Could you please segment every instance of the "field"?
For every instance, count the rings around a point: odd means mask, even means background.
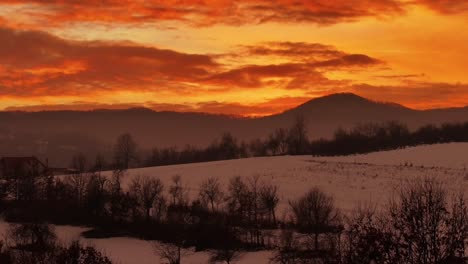
[[[258,175],[261,182],[270,183],[278,185],[281,200],[278,216],[282,217],[287,211],[289,200],[296,198],[304,193],[310,188],[316,186],[335,197],[336,205],[347,213],[360,204],[374,204],[378,207],[382,208],[391,196],[403,185],[409,181],[426,177],[434,177],[438,179],[452,192],[468,192],[468,143],[462,143],[414,147],[405,149],[352,156],[336,157],[289,156],[256,158],[148,168],[129,170],[123,178],[123,186],[128,186],[132,178],[138,175],[146,175],[159,178],[168,186],[173,175],[180,175],[184,184],[189,188],[191,198],[196,197],[200,183],[210,177],[216,177],[226,186],[229,179],[234,176],[240,176],[246,178]],[[151,242],[122,237],[106,239],[82,239],[85,243],[90,243],[103,251],[119,264],[142,264],[157,263],[158,258],[154,255]],[[270,253],[265,251],[246,254],[239,263],[267,263]],[[55,230],[64,241],[69,241],[73,236],[77,237],[84,228],[58,226]],[[208,256],[207,252],[196,252],[183,259],[183,263],[207,263]],[[0,229],[5,230],[6,225],[2,224]],[[104,172],[110,176],[112,172]]]
[[[288,156],[267,157],[167,166],[145,168],[129,170],[123,178],[123,185],[128,187],[132,178],[138,175],[146,175],[159,178],[168,186],[173,175],[180,175],[184,184],[189,188],[191,198],[197,197],[199,184],[209,177],[215,177],[226,186],[231,177],[236,176],[247,178],[258,175],[261,182],[278,185],[281,201],[280,213],[287,207],[288,201],[301,195],[312,187],[316,186],[331,194],[335,197],[337,206],[344,210],[352,210],[357,204],[371,202],[381,206],[401,185],[413,179],[423,177],[434,177],[440,180],[452,191],[468,191],[468,143],[454,143],[428,146],[422,146],[398,150],[374,153],[363,155],[335,157]],[[106,175],[112,174],[108,171]]]

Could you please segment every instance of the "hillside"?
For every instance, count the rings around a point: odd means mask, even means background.
[[[316,158],[308,156],[289,156],[256,158],[159,167],[129,170],[123,180],[124,186],[128,186],[134,176],[141,175],[147,175],[160,178],[167,188],[170,184],[171,177],[177,174],[181,176],[183,184],[189,189],[189,195],[193,198],[197,197],[199,184],[208,177],[217,177],[225,188],[230,177],[237,175],[247,179],[257,174],[262,181],[278,185],[281,200],[277,215],[282,218],[288,207],[288,201],[301,195],[314,186],[318,186],[326,192],[334,196],[337,206],[346,212],[353,210],[357,205],[375,204],[378,209],[383,209],[387,200],[397,191],[398,187],[413,179],[429,176],[435,177],[443,183],[451,193],[460,192],[468,192],[468,173],[465,167],[468,163],[468,155],[457,155],[468,151],[468,144],[462,143],[414,147],[406,149],[374,153],[359,156],[347,157],[331,157]],[[102,250],[119,263],[126,264],[138,263],[143,264],[155,263],[157,258],[154,254],[153,242],[125,237],[116,237],[100,239],[81,239],[85,242],[91,244]],[[268,259],[271,255],[270,251],[248,252],[241,259],[241,263],[268,263]],[[85,228],[69,227],[56,227],[60,238],[70,241],[72,235],[77,236]],[[209,257],[207,252],[193,252],[184,258],[184,262],[197,264],[206,263]],[[400,165],[398,158],[414,165],[410,166]],[[5,225],[0,223],[0,234]],[[451,159],[457,154],[456,163]],[[358,163],[353,160],[358,160],[365,163]]]
[[[246,178],[258,175],[263,182],[278,185],[280,193],[282,207],[287,206],[288,201],[304,193],[313,186],[317,186],[334,195],[341,209],[350,210],[358,204],[367,202],[380,203],[384,202],[399,184],[416,177],[435,176],[448,185],[449,189],[468,191],[468,156],[459,154],[468,152],[468,143],[454,143],[426,146],[421,146],[404,149],[372,153],[366,155],[342,157],[281,156],[275,157],[263,157],[222,161],[133,169],[129,170],[123,180],[123,185],[128,186],[135,175],[146,175],[160,178],[167,186],[174,175],[180,175],[184,183],[189,187],[192,196],[196,196],[201,182],[210,177],[216,177],[226,185],[231,177],[238,176]],[[111,171],[105,174],[110,175]],[[457,155],[456,159],[452,158]]]
[[[315,99],[281,114],[258,118],[238,118],[229,116],[194,113],[158,112],[142,108],[123,110],[69,111],[33,112],[0,112],[0,155],[35,155],[49,158],[50,162],[58,166],[66,166],[73,153],[80,152],[88,153],[90,157],[99,152],[110,155],[113,143],[117,136],[126,132],[131,133],[144,150],[156,146],[160,147],[177,146],[181,147],[187,144],[205,147],[224,132],[230,132],[240,140],[249,141],[255,138],[264,137],[277,128],[290,126],[298,115],[303,116],[307,122],[310,138],[314,139],[331,137],[337,128],[348,128],[360,123],[397,120],[407,124],[412,129],[428,123],[439,124],[443,122],[468,121],[468,107],[462,108],[430,110],[422,111],[414,110],[395,104],[373,102],[353,94],[336,94]]]

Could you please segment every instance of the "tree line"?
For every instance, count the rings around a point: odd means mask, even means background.
[[[187,145],[180,149],[175,147],[157,148],[147,151],[140,149],[131,134],[126,133],[118,137],[114,146],[112,157],[107,159],[102,155],[97,155],[94,161],[88,161],[86,155],[79,153],[73,157],[70,166],[78,170],[89,169],[104,169],[109,170],[191,163],[264,156],[291,155],[304,155],[327,156],[356,154],[395,149],[416,145],[455,142],[468,142],[468,122],[462,123],[446,123],[439,126],[426,125],[412,132],[405,124],[394,121],[379,123],[369,123],[357,125],[350,129],[338,129],[334,134],[333,138],[327,139],[310,140],[306,124],[303,118],[298,117],[290,128],[278,128],[263,139],[259,138],[248,142],[238,140],[231,133],[224,133],[220,138],[215,140],[208,146],[204,148]]]

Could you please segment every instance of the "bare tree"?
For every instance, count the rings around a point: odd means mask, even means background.
[[[254,175],[248,179],[248,191],[245,195],[247,199],[247,208],[249,225],[251,240],[252,243],[258,245],[263,245],[263,239],[260,224],[261,217],[263,212],[262,212],[260,196],[260,175]]]
[[[48,225],[44,223],[26,223],[22,224],[11,224],[6,235],[10,243],[12,243],[11,247],[19,250],[19,254],[17,258],[18,263],[45,263],[47,254],[56,244],[56,236],[53,229]]]
[[[307,127],[303,116],[297,116],[295,121],[293,125],[289,131],[288,138],[288,149],[290,154],[294,155],[305,154],[307,150],[308,142]]]
[[[239,261],[243,254],[243,252],[242,252],[236,248],[232,247],[224,247],[221,249],[215,250],[210,253],[210,263],[223,263],[230,264]]]
[[[87,160],[84,154],[80,153],[72,157],[71,166],[76,170],[70,175],[66,177],[65,183],[69,185],[73,191],[76,199],[78,203],[82,203],[86,194],[86,187],[88,183],[87,166]]]
[[[280,234],[278,238],[278,242],[272,257],[270,260],[272,263],[285,264],[289,264],[302,263],[299,261],[299,257],[300,246],[295,234],[293,230],[289,229],[282,229]]]
[[[172,178],[172,184],[169,188],[169,193],[171,197],[171,204],[174,206],[183,206],[187,204],[188,202],[188,197],[187,188],[183,187],[182,180],[180,175],[174,175]]]
[[[161,243],[155,242],[154,245],[155,253],[160,256],[160,258],[167,261],[166,264],[180,264],[182,257],[189,255],[191,252],[186,249],[187,239],[187,230],[189,226],[193,223],[190,214],[187,212],[180,212],[180,213],[169,216],[169,222],[178,228],[171,230],[173,231],[171,239],[173,243],[172,244],[166,243]]]
[[[346,225],[347,227],[344,233],[341,250],[343,262],[347,264],[376,263],[388,263],[390,251],[392,244],[386,225],[387,225],[386,220],[378,215],[374,206],[369,204],[364,206],[360,205],[353,210],[346,218]]]
[[[461,194],[450,207],[447,197],[447,191],[442,185],[442,183],[432,178],[423,178],[408,183],[402,189],[397,199],[390,203],[388,215],[389,219],[387,221],[391,223],[393,239],[395,247],[394,257],[393,261],[401,263],[413,263],[417,264],[430,263],[455,263],[464,257],[465,245],[468,235],[467,207],[464,198]]]
[[[339,212],[337,208],[335,208],[333,197],[326,194],[316,187],[307,192],[306,194],[295,201],[289,202],[292,209],[295,224],[301,232],[304,232],[313,235],[314,245],[315,250],[319,250],[319,234],[331,232],[339,226]]]
[[[79,173],[83,173],[86,172],[87,168],[87,160],[86,156],[82,153],[78,153],[72,157],[71,166],[73,168]]]
[[[92,171],[100,175],[100,174],[107,166],[105,157],[101,154],[97,154],[95,160],[94,164],[92,168]]]
[[[459,193],[453,197],[452,204],[448,221],[448,229],[445,241],[447,245],[447,250],[446,254],[448,259],[461,259],[465,254],[467,248],[468,238],[468,208],[467,204],[466,199],[463,193]]]
[[[163,243],[155,242],[153,245],[154,251],[155,249],[155,254],[159,256],[162,260],[166,261],[165,264],[180,264],[182,260],[182,257],[190,255],[190,253],[187,249],[183,248],[181,243],[170,244],[168,243]]]
[[[107,195],[105,187],[107,180],[106,176],[102,176],[98,173],[92,173],[89,178],[86,185],[86,206],[89,211],[95,216],[100,216],[105,211],[105,207],[106,199]]]
[[[128,169],[131,163],[137,160],[137,145],[130,133],[121,134],[117,139],[116,145],[114,147],[114,157],[117,168],[122,169]]]
[[[127,212],[129,208],[128,197],[122,191],[122,187],[121,182],[124,175],[124,171],[120,170],[115,170],[107,186],[108,189],[107,192],[109,196],[108,199],[109,207],[108,207],[112,218],[116,220],[121,220],[127,218]]]
[[[150,211],[157,202],[163,199],[162,195],[163,191],[163,185],[160,179],[152,177],[146,176],[136,176],[132,181],[130,188],[131,192],[144,209],[145,211],[146,220],[149,221],[150,219]]]
[[[287,130],[283,128],[279,128],[269,135],[268,141],[267,143],[272,155],[282,155],[286,153],[287,152],[288,140],[288,134]]]
[[[223,195],[221,188],[221,186],[217,178],[210,177],[201,184],[200,189],[199,195],[202,202],[206,204],[210,204],[211,205],[211,209],[213,212],[218,209],[218,204],[222,201]]]
[[[277,205],[278,205],[279,199],[277,191],[278,190],[277,186],[270,184],[264,184],[260,189],[260,200],[263,208],[264,208],[268,211],[269,215],[269,221],[273,223],[274,224],[276,224],[276,215],[275,213]]]
[[[246,195],[248,192],[248,188],[246,184],[239,175],[234,177],[229,180],[228,191],[227,206],[230,213],[240,220],[245,213],[247,208],[246,201]]]

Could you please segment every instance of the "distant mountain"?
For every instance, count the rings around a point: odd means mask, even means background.
[[[289,127],[298,115],[303,116],[308,125],[310,138],[331,137],[337,128],[350,128],[358,123],[377,122],[397,120],[407,124],[410,128],[414,129],[428,123],[439,124],[445,122],[468,121],[468,107],[419,111],[407,108],[397,104],[375,102],[353,94],[346,93],[331,95],[311,100],[295,108],[276,115],[258,118],[238,118],[220,115],[193,113],[157,112],[143,108],[123,110],[69,111],[33,112],[0,112],[0,155],[36,155],[50,158],[51,163],[66,165],[74,152],[83,152],[92,155],[98,152],[110,154],[113,142],[119,134],[130,132],[143,148],[177,146],[182,147],[187,144],[205,147],[224,132],[230,132],[240,140],[248,141],[252,139],[265,136],[276,128]]]
[[[460,122],[468,121],[468,107],[460,108],[437,109],[429,110],[414,110],[395,103],[376,102],[351,93],[341,93],[326,96],[311,100],[295,108],[278,115],[269,117],[269,119],[286,121],[291,120],[298,115],[303,115],[309,126],[312,138],[330,137],[338,127],[345,128],[349,128],[354,126],[359,123],[380,122],[394,120],[402,122],[408,125],[410,129],[416,129],[427,124],[440,124],[446,122]]]

